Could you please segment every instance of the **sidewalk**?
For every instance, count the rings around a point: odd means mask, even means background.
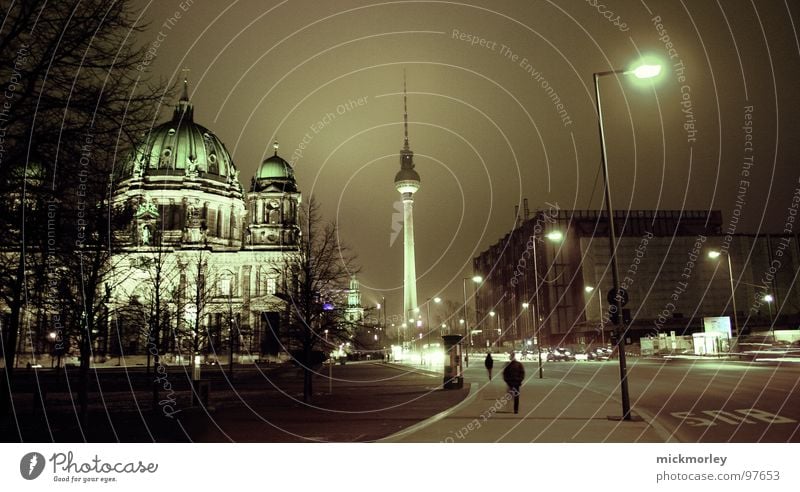
[[[532,371],[521,388],[520,409],[519,414],[513,414],[513,402],[500,375],[495,374],[490,385],[483,370],[467,370],[465,382],[471,388],[468,397],[457,405],[426,420],[385,438],[381,442],[470,442],[474,443],[509,442],[544,442],[548,443],[575,442],[601,443],[606,442],[666,442],[669,433],[650,421],[649,416],[638,414],[642,420],[625,422],[609,420],[608,416],[620,416],[621,406],[618,401],[607,399],[604,395],[555,379],[541,379]]]

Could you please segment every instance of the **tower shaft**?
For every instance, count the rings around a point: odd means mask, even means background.
[[[403,198],[404,222],[404,312],[407,320],[416,319],[417,297],[416,283],[415,252],[413,224],[413,195],[407,193]]]

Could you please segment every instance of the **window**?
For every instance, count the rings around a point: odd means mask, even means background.
[[[229,271],[221,273],[218,279],[217,284],[218,295],[226,297],[234,295],[234,288],[235,276]]]
[[[273,277],[269,277],[267,278],[266,289],[266,293],[269,295],[274,295],[276,292],[277,283],[277,279]]]
[[[221,296],[229,296],[231,293],[231,281],[230,277],[219,278],[218,285],[218,294]]]

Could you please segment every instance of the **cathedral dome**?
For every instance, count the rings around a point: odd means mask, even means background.
[[[297,191],[295,178],[293,169],[289,163],[278,155],[278,145],[276,141],[274,145],[275,154],[271,156],[263,161],[253,179],[251,191],[263,191],[271,189],[277,191],[293,192]]]
[[[131,218],[126,230],[118,232],[119,240],[138,246],[150,246],[157,237],[166,244],[188,246],[202,244],[212,248],[234,250],[240,248],[246,212],[242,186],[231,156],[220,139],[208,129],[193,121],[193,108],[189,101],[187,88],[184,80],[184,92],[170,120],[151,129],[136,147],[116,176],[112,201],[122,212],[122,216]]]
[[[118,178],[120,184],[132,181],[143,180],[149,183],[162,183],[171,188],[184,188],[191,180],[193,188],[202,188],[217,194],[241,197],[242,189],[232,157],[220,139],[213,132],[193,121],[193,107],[189,102],[187,89],[184,93],[175,109],[171,120],[152,128],[135,149],[123,167]]]

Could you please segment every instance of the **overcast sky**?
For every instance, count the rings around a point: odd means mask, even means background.
[[[390,312],[398,311],[402,302],[402,233],[392,243],[400,216],[395,215],[399,196],[393,185],[403,139],[403,69],[407,75],[410,142],[422,183],[414,204],[419,303],[436,294],[459,300],[462,277],[471,275],[471,259],[513,227],[513,208],[527,196],[533,210],[548,201],[566,209],[600,209],[603,183],[598,176],[600,153],[592,73],[626,67],[644,54],[665,62],[663,77],[644,85],[629,76],[600,79],[614,204],[617,209],[720,209],[727,223],[739,199],[743,216],[736,232],[780,232],[799,180],[800,47],[796,31],[800,6],[784,1],[641,0],[497,1],[245,1],[231,2],[161,0],[138,3],[142,21],[151,23],[140,41],[152,47],[155,58],[143,68],[148,75],[175,82],[187,67],[196,121],[213,130],[231,151],[245,187],[277,138],[282,156],[294,165],[299,187],[306,198],[312,194],[322,202],[326,216],[339,223],[343,240],[357,251],[363,271],[360,277],[368,304],[386,294]],[[741,179],[748,181],[746,193],[740,194]]]

